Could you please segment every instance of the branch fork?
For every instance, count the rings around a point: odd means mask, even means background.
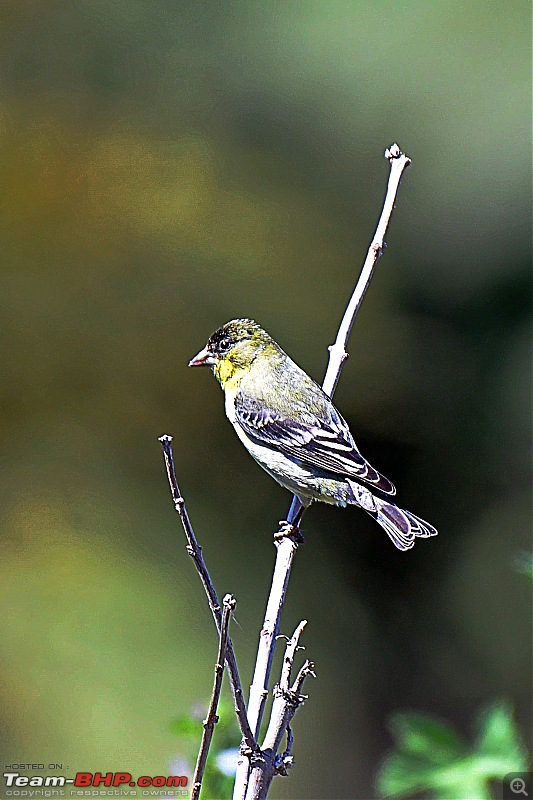
[[[243,738],[241,745],[233,796],[235,800],[265,800],[275,774],[286,776],[293,762],[292,752],[293,736],[290,724],[297,709],[307,698],[301,691],[308,676],[316,677],[313,663],[307,659],[301,666],[292,684],[291,679],[295,656],[306,621],[301,621],[286,645],[279,685],[274,687],[270,718],[262,747],[258,745],[258,736],[267,696],[275,642],[278,637],[280,619],[293,560],[302,538],[298,526],[305,509],[297,497],[293,498],[287,519],[274,537],[277,552],[272,583],[263,625],[260,633],[258,651],[247,712],[232,643],[228,635],[231,596],[224,597],[223,612],[193,530],[176,478],[172,453],[172,437],[164,434],[159,440],[163,448],[168,478],[174,506],[180,517],[187,541],[186,549],[193,559],[206,593],[219,635],[219,648],[212,699],[206,720],[194,780],[192,800],[198,798],[210,740],[217,719],[216,711],[223,675],[223,663],[227,667],[237,715]],[[391,165],[385,198],[379,221],[354,290],[341,321],[335,341],[329,348],[329,360],[322,387],[329,397],[333,396],[344,362],[348,356],[346,346],[356,316],[368,287],[378,260],[385,246],[384,239],[392,213],[401,178],[405,169],[412,162],[395,143],[384,152]],[[284,753],[278,752],[284,736],[288,738]],[[209,742],[204,747],[204,737]]]
[[[300,669],[291,686],[291,678],[296,652],[301,648],[298,643],[307,621],[303,620],[297,627],[286,645],[279,684],[274,687],[273,700],[269,723],[261,749],[261,756],[252,762],[245,798],[249,800],[264,800],[267,796],[272,781],[276,774],[285,776],[293,761],[291,751],[293,738],[290,724],[297,710],[307,699],[301,692],[305,679],[311,675],[315,677],[312,661],[306,660]],[[284,754],[278,754],[283,738],[287,734],[287,746]]]
[[[219,600],[202,554],[202,549],[198,543],[176,478],[173,456],[171,436],[165,434],[158,438],[163,449],[168,480],[175,509],[179,514],[186,539],[186,551],[192,557],[204,588],[213,617],[220,637],[222,630],[223,617]],[[224,657],[228,671],[235,709],[243,737],[243,742],[248,751],[252,753],[259,751],[259,747],[248,721],[242,686],[231,639],[228,636]]]

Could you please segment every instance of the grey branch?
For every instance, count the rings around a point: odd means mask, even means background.
[[[306,660],[300,669],[291,687],[292,670],[300,636],[307,622],[303,620],[297,627],[286,646],[279,685],[274,688],[274,696],[268,728],[261,749],[261,757],[253,760],[249,778],[246,796],[247,800],[263,800],[267,797],[271,782],[276,774],[285,775],[292,764],[292,734],[290,724],[298,708],[307,698],[301,692],[306,677],[310,675],[314,676],[314,668],[312,662]],[[287,734],[287,747],[283,755],[277,755],[283,739]]]
[[[227,593],[223,599],[223,607],[219,641],[218,657],[215,666],[215,674],[212,694],[207,716],[203,723],[202,739],[194,774],[191,795],[191,800],[199,800],[204,772],[215,726],[219,719],[217,712],[224,672],[224,665],[228,641],[228,632],[230,617],[236,605],[235,598]]]
[[[289,578],[292,562],[298,546],[292,538],[288,537],[275,541],[277,553],[272,583],[272,587],[277,587],[277,591],[271,591],[261,632],[256,665],[250,691],[249,710],[249,720],[254,736],[258,738],[262,715],[267,695],[268,678],[270,674],[275,642],[278,631],[279,621]]]
[[[187,542],[187,552],[192,557],[206,593],[211,611],[220,637],[222,622],[222,615],[219,601],[202,554],[202,549],[198,543],[176,478],[172,450],[172,437],[166,434],[159,437],[164,453],[166,469],[173,502],[176,510],[180,517]],[[248,720],[242,687],[232,643],[228,637],[225,656],[237,716],[243,737],[244,746],[251,752],[257,752],[259,749]]]
[[[392,213],[402,174],[411,161],[400,149],[397,144],[393,144],[384,153],[391,164],[385,199],[379,221],[357,282],[340,324],[335,343],[329,347],[329,360],[322,387],[328,396],[332,397],[338,382],[343,364],[347,357],[346,346],[353,324],[373,274],[375,267],[384,247],[384,239]],[[275,542],[277,548],[276,563],[263,626],[260,637],[253,681],[250,688],[248,715],[251,727],[257,738],[266,701],[275,642],[293,560],[299,544],[287,537]],[[250,759],[241,754],[237,769],[233,800],[241,800],[253,796],[246,793],[246,788],[250,766]],[[303,511],[299,499],[294,495],[288,515],[289,524]]]
[[[346,346],[354,321],[371,280],[375,267],[384,247],[384,239],[392,213],[397,193],[403,172],[411,162],[409,158],[403,154],[396,143],[385,151],[385,157],[389,159],[391,165],[386,195],[381,215],[358,280],[339,327],[335,343],[329,347],[329,361],[322,387],[324,391],[328,396],[332,397],[339,379],[343,363],[347,357]]]

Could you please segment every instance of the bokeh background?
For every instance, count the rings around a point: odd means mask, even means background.
[[[213,624],[170,501],[158,435],[174,434],[177,475],[218,591],[238,596],[233,637],[245,685],[249,682],[274,558],[272,533],[291,500],[245,453],[224,415],[221,391],[207,372],[188,371],[187,362],[217,326],[236,316],[255,317],[316,379],[322,379],[328,352],[378,218],[388,172],[383,149],[396,140],[414,160],[403,181],[384,253],[353,331],[336,399],[366,457],[395,482],[402,503],[439,527],[440,536],[403,555],[362,511],[313,507],[304,519],[306,542],[297,555],[281,629],[286,633],[306,617],[305,652],[318,666],[308,701],[294,722],[296,768],[271,793],[275,798],[369,798],[380,762],[392,745],[386,721],[396,709],[418,709],[447,719],[467,738],[479,707],[501,697],[512,703],[524,738],[531,730],[531,583],[512,568],[517,551],[530,548],[530,220],[530,5],[525,2],[378,2],[207,0],[3,0],[0,7],[1,364],[0,755],[2,762],[59,762],[75,770],[166,774],[187,756],[171,722],[209,697],[216,646]]]

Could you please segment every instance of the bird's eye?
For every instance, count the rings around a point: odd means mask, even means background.
[[[227,337],[223,337],[219,342],[218,344],[218,348],[219,350],[224,352],[229,350],[231,346],[231,342],[230,341]]]

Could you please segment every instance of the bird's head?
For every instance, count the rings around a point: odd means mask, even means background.
[[[245,375],[258,355],[273,353],[280,350],[272,338],[255,321],[248,319],[236,319],[227,323],[212,334],[204,348],[189,362],[189,366],[210,366],[223,388],[230,388]]]

